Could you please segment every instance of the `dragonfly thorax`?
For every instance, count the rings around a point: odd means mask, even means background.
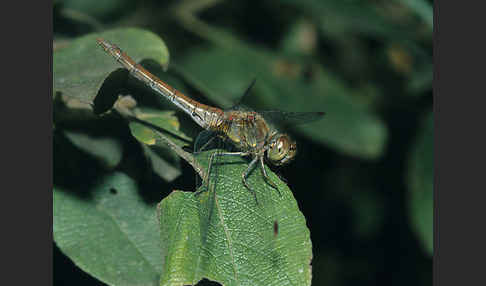
[[[242,151],[253,153],[262,153],[265,151],[265,147],[270,137],[271,129],[262,116],[254,112],[242,111],[229,111],[225,113],[225,118],[222,123],[217,129],[225,134],[232,142],[236,147]]]
[[[217,128],[217,129],[226,135],[239,150],[259,156],[263,156],[267,151],[266,156],[269,162],[277,166],[284,165],[291,161],[296,156],[296,143],[286,134],[277,132],[271,125],[269,125],[261,115],[255,112],[237,110],[225,112],[225,118]]]

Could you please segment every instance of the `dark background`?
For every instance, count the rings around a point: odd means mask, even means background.
[[[246,42],[262,46],[276,53],[282,52],[281,41],[300,19],[312,27],[314,42],[308,51],[301,51],[304,56],[325,67],[355,90],[363,89],[363,93],[350,95],[354,100],[370,102],[370,110],[384,122],[389,135],[381,156],[369,159],[345,154],[336,149],[317,142],[296,132],[292,133],[299,145],[299,155],[295,162],[279,171],[288,182],[307,221],[313,245],[313,285],[432,285],[432,257],[415,231],[410,218],[409,184],[408,180],[409,164],[414,144],[420,133],[425,115],[432,110],[432,29],[426,25],[427,19],[402,1],[328,1],[322,6],[309,1],[213,1],[198,16],[211,25],[227,29]],[[168,45],[172,60],[177,61],[193,48],[205,43],[205,39],[187,30],[170,10],[178,1],[114,1],[55,1],[53,10],[54,50],[71,39],[87,33],[118,27],[137,26],[158,34]],[[87,170],[87,176],[93,176],[103,171],[98,163],[85,157],[63,137],[54,133],[54,184],[66,181],[73,183],[84,178],[73,176],[75,170]],[[79,269],[54,245],[54,285],[104,285]],[[118,168],[130,170],[141,161],[139,147],[123,127],[115,123],[105,122],[124,143],[125,156]],[[191,190],[194,185],[194,174],[189,166],[182,164],[182,176],[169,184],[168,189]],[[70,169],[61,163],[66,157],[75,158]],[[322,17],[331,18],[335,21],[322,28]],[[197,99],[204,99],[194,87],[188,86]],[[367,28],[369,23],[375,23],[385,29]],[[367,10],[380,11],[378,20]],[[369,89],[380,91],[371,96]],[[323,13],[315,7],[325,7]],[[417,88],[409,88],[412,81]]]

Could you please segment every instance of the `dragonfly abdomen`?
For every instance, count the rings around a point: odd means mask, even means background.
[[[152,89],[170,101],[179,108],[190,116],[197,124],[206,129],[208,129],[213,125],[218,124],[224,113],[221,109],[205,105],[197,102],[186,96],[169,85],[163,82],[135,61],[115,45],[108,42],[102,39],[97,39],[98,42],[106,52],[111,55],[136,78],[143,82]]]

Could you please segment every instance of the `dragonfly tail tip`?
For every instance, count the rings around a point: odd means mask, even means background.
[[[105,48],[109,47],[111,46],[109,42],[108,42],[102,38],[96,38],[96,40],[100,46],[104,47]]]

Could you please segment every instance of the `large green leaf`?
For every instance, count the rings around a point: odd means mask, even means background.
[[[160,236],[156,218],[155,203],[146,203],[140,195],[140,190],[136,182],[123,173],[114,173],[93,186],[80,186],[76,189],[68,189],[55,186],[53,196],[53,228],[54,240],[61,250],[65,254],[79,267],[96,278],[110,285],[157,285],[161,271],[163,257],[160,247]]]
[[[187,80],[199,88],[213,101],[223,106],[229,106],[233,103],[237,102],[253,77],[257,77],[257,82],[254,88],[262,105],[268,108],[289,111],[326,111],[326,116],[321,121],[301,125],[294,127],[299,131],[317,141],[328,145],[343,153],[366,158],[375,158],[381,155],[387,138],[387,131],[382,121],[375,116],[362,104],[351,96],[358,91],[350,89],[341,81],[317,66],[312,67],[312,79],[306,79],[304,73],[305,66],[282,57],[278,57],[261,50],[246,48],[240,45],[231,50],[214,48],[204,49],[193,49],[193,52],[178,61],[175,67]]]
[[[168,66],[169,56],[167,48],[163,41],[157,36],[150,32],[138,29],[130,28],[112,30],[101,33],[91,34],[79,38],[73,41],[66,47],[55,52],[53,56],[53,82],[54,92],[60,92],[64,95],[75,97],[85,102],[92,103],[97,95],[105,80],[111,73],[113,77],[113,83],[107,88],[109,92],[113,93],[125,83],[127,72],[113,72],[121,67],[114,58],[104,52],[102,48],[96,43],[96,38],[101,37],[129,51],[129,54],[137,63],[144,59],[150,59],[164,66]],[[107,109],[111,107],[108,103]],[[116,98],[110,103],[113,104]]]
[[[241,181],[241,174],[247,169],[247,162],[239,158],[227,158],[220,158],[211,173],[209,190],[197,195],[191,192],[175,191],[161,202],[158,207],[160,219],[161,239],[165,255],[160,285],[192,285],[205,278],[215,281],[227,286],[236,285],[311,285],[311,263],[312,254],[310,236],[305,220],[290,190],[275,174],[268,170],[271,180],[276,182],[282,196],[265,182],[260,170],[256,169],[247,180],[256,193],[258,204],[249,190],[244,187]],[[202,165],[207,166],[208,151],[199,155],[198,159]]]
[[[432,256],[433,250],[433,200],[434,156],[434,119],[432,111],[426,117],[423,126],[413,147],[409,164],[408,179],[410,191],[409,197],[410,211],[410,218],[412,227],[420,239],[426,251]]]

